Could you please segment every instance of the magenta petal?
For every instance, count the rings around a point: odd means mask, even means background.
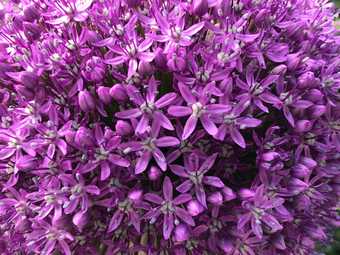
[[[240,129],[248,128],[251,127],[255,127],[259,126],[262,122],[261,120],[249,117],[243,117],[245,118],[241,118],[237,119],[237,123],[240,127]]]
[[[183,98],[188,104],[192,104],[196,102],[197,101],[196,99],[189,89],[189,87],[188,86],[183,84],[184,83],[180,83],[179,82],[178,87]]]
[[[139,174],[145,171],[147,166],[148,165],[152,155],[150,151],[145,151],[142,155],[137,161],[135,170],[135,174]]]
[[[177,205],[183,204],[188,202],[192,200],[192,196],[189,194],[180,194],[180,195],[176,197],[173,201],[174,204]]]
[[[120,57],[116,57],[112,59],[108,59],[104,61],[106,62],[104,63],[109,64],[113,66],[116,66],[121,64],[125,62],[128,59],[124,56],[118,56]]]
[[[135,109],[131,109],[116,113],[115,116],[118,118],[127,119],[136,118],[142,115],[142,112],[137,108],[133,108]]]
[[[207,208],[206,200],[206,196],[203,186],[199,185],[196,185],[195,188],[195,192],[197,200],[206,208]]]
[[[210,169],[211,169],[215,162],[216,158],[218,154],[216,153],[214,153],[214,154],[206,158],[206,160],[200,165],[199,170],[199,171],[203,171],[204,173],[208,171]]]
[[[136,73],[138,65],[138,63],[136,59],[130,59],[129,62],[128,73],[128,77],[130,77]]]
[[[153,156],[156,162],[161,169],[163,171],[164,171],[168,168],[167,167],[166,159],[163,153],[157,148],[155,148],[152,154],[153,154]]]
[[[177,138],[168,136],[166,136],[156,139],[155,144],[158,147],[171,147],[176,146],[180,144],[180,142]]]
[[[100,194],[100,190],[97,186],[93,185],[87,185],[86,187],[85,185],[85,190],[86,192],[94,195],[98,195]]]
[[[293,128],[295,125],[295,121],[292,114],[291,113],[288,107],[284,106],[283,109],[284,116],[285,116],[288,121],[291,125]]]
[[[199,32],[204,26],[204,22],[199,22],[201,23],[198,23],[190,27],[182,32],[182,34],[187,36],[191,36]]]
[[[167,106],[172,103],[177,96],[176,93],[168,93],[164,95],[159,99],[155,102],[155,106],[160,109],[161,108],[165,107],[166,106]]]
[[[189,213],[185,210],[179,207],[176,207],[175,210],[176,217],[177,216],[184,222],[191,226],[195,226],[195,223],[193,219]]]
[[[266,225],[270,227],[272,232],[275,232],[282,229],[283,228],[281,224],[280,224],[276,218],[271,215],[267,213],[266,213],[261,217],[261,221],[263,221]]]
[[[105,180],[110,176],[111,172],[110,167],[108,163],[108,162],[105,161],[101,163],[101,169],[100,180],[103,181]]]
[[[158,204],[162,204],[163,200],[161,197],[153,193],[148,193],[144,195],[144,199],[147,201]]]
[[[181,177],[185,177],[185,178],[189,176],[184,167],[179,165],[170,165],[170,170],[177,175]]]
[[[62,153],[64,155],[68,154],[67,153],[67,145],[65,141],[61,139],[58,139],[56,142],[56,144],[58,148]]]
[[[175,117],[181,117],[190,115],[192,113],[192,109],[190,107],[184,106],[170,106],[168,110],[168,114]]]
[[[214,114],[218,114],[225,113],[231,110],[232,107],[230,105],[218,104],[210,104],[205,106],[205,110],[209,113]]]
[[[155,113],[154,111],[154,121],[159,123],[160,126],[168,130],[174,130],[174,128],[172,124],[168,118],[161,112],[160,111],[156,111]]]
[[[174,228],[174,219],[173,214],[164,214],[163,221],[163,236],[165,240],[167,240],[169,239],[172,232]]]
[[[53,251],[57,242],[56,240],[48,240],[45,245],[42,252],[44,254],[48,254],[48,255],[52,254]]]
[[[16,152],[16,149],[14,148],[4,148],[0,150],[0,160],[8,159],[10,157]]]
[[[110,221],[107,232],[109,233],[117,229],[121,223],[123,219],[124,215],[120,210],[117,210],[114,214]]]
[[[230,127],[230,135],[233,141],[241,147],[243,148],[247,148],[246,147],[245,141],[243,137],[236,127]]]
[[[138,49],[139,52],[143,52],[150,48],[153,43],[153,39],[151,38],[146,38],[144,41],[139,44]]]
[[[148,115],[144,114],[143,114],[135,130],[135,133],[138,134],[143,134],[145,132],[149,125],[149,119]]]
[[[163,183],[163,195],[165,200],[170,201],[172,200],[173,196],[173,186],[171,181],[169,177],[167,176],[166,176]]]
[[[110,154],[109,157],[109,161],[115,165],[123,167],[128,167],[130,166],[130,162],[119,155],[114,154]]]
[[[251,220],[251,227],[254,234],[260,239],[262,239],[263,235],[263,231],[261,225],[261,223],[256,221],[257,220],[253,217]]]
[[[211,120],[207,114],[202,114],[202,117],[201,115],[200,120],[204,128],[208,133],[209,134],[213,136],[217,134],[218,130],[214,122]]]
[[[224,184],[219,177],[213,176],[204,176],[203,178],[203,182],[208,185],[219,188],[223,188],[224,186]]]
[[[186,124],[185,124],[182,136],[182,140],[186,140],[194,131],[196,127],[198,119],[196,116],[191,115],[186,122]]]
[[[187,192],[192,188],[193,184],[191,180],[187,180],[185,181],[176,188],[177,191],[182,193],[186,193]]]
[[[138,58],[143,61],[148,62],[152,62],[155,57],[155,53],[151,52],[141,52],[139,53],[138,54]]]

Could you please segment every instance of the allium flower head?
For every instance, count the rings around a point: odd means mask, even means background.
[[[333,228],[339,227],[340,139],[340,37],[333,23],[337,12],[330,0],[164,0],[5,0],[0,5],[0,254],[76,254],[201,255],[214,254],[239,255],[314,254],[319,246],[327,243]]]

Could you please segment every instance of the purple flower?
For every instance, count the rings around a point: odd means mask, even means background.
[[[132,224],[138,233],[140,230],[141,218],[138,214],[138,209],[142,208],[147,209],[148,209],[148,205],[144,203],[141,200],[143,196],[142,191],[140,190],[134,190],[129,193],[127,198],[117,203],[117,210],[113,215],[110,221],[108,228],[108,232],[111,232],[116,230],[122,222],[125,214],[127,215],[128,219]]]
[[[173,106],[169,107],[168,112],[171,115],[177,117],[181,117],[190,115],[185,124],[182,136],[182,140],[186,140],[194,131],[196,127],[198,120],[200,120],[205,130],[211,135],[216,135],[218,130],[215,124],[211,119],[211,115],[221,114],[230,110],[231,107],[229,105],[219,104],[209,104],[208,98],[205,93],[208,93],[209,89],[214,84],[207,85],[206,88],[199,97],[196,97],[192,94],[187,86],[179,82],[178,87],[183,98],[186,102],[188,106]]]
[[[181,207],[178,206],[188,202],[193,198],[188,194],[181,194],[175,198],[173,198],[173,185],[169,177],[165,177],[163,184],[163,198],[153,193],[148,193],[144,195],[144,199],[158,205],[155,208],[151,209],[148,213],[144,215],[145,218],[151,220],[151,222],[155,222],[160,215],[163,214],[163,236],[165,240],[169,239],[174,228],[174,222],[177,217],[182,221],[190,226],[194,226],[195,222],[187,211]]]
[[[82,212],[86,212],[90,205],[90,195],[100,195],[100,189],[95,185],[90,184],[86,186],[83,176],[77,173],[74,179],[73,175],[65,174],[59,177],[65,186],[64,188],[65,192],[67,192],[69,196],[67,201],[63,204],[65,214],[69,214],[73,213],[77,209],[79,205]]]
[[[184,167],[179,165],[171,165],[170,168],[172,172],[179,176],[188,179],[176,188],[176,190],[182,193],[186,193],[194,186],[196,197],[199,202],[205,207],[207,207],[206,198],[206,193],[203,184],[214,187],[219,188],[224,188],[224,183],[218,177],[214,176],[204,176],[212,167],[218,154],[214,154],[211,156],[207,157],[200,166],[199,157],[195,154],[191,154],[189,158],[185,162]]]
[[[261,120],[252,117],[246,116],[242,117],[240,116],[245,110],[248,104],[242,102],[234,107],[228,112],[221,116],[218,122],[222,122],[214,138],[224,141],[226,134],[230,134],[232,140],[241,147],[244,148],[246,147],[246,143],[242,135],[239,130],[247,128],[253,128],[258,126],[261,124]]]
[[[107,132],[103,133],[103,130],[98,123],[95,127],[95,132],[94,132],[96,143],[97,141],[97,146],[94,150],[94,159],[89,161],[88,163],[82,166],[79,170],[80,173],[86,173],[92,171],[99,166],[101,170],[100,175],[100,180],[106,180],[110,176],[111,172],[112,165],[122,167],[129,167],[131,163],[120,155],[115,153],[120,144],[121,139],[120,136],[111,135]]]
[[[159,133],[159,128],[154,127],[149,134],[145,133],[145,134],[141,136],[142,141],[129,142],[122,145],[122,148],[124,148],[124,151],[130,152],[131,151],[135,152],[139,152],[139,157],[137,160],[135,167],[135,174],[139,174],[145,171],[152,157],[153,157],[160,168],[164,171],[167,169],[167,164],[166,159],[163,153],[158,147],[170,147],[177,146],[180,142],[176,137],[166,136],[158,137]]]
[[[262,185],[257,188],[253,198],[251,202],[245,201],[243,203],[243,207],[250,211],[244,214],[239,217],[238,222],[238,229],[243,229],[247,223],[250,223],[253,233],[261,240],[263,236],[263,229],[265,225],[272,234],[282,229],[283,227],[277,219],[271,214],[271,210],[282,205],[284,203],[284,199],[280,198],[272,198],[270,199],[264,196],[264,186]]]
[[[124,44],[116,44],[110,47],[113,53],[120,55],[110,59],[105,60],[105,64],[109,64],[112,66],[116,66],[128,62],[128,77],[131,77],[137,70],[138,64],[138,60],[148,62],[152,62],[155,56],[153,52],[146,51],[152,46],[153,42],[153,38],[147,38],[139,43],[135,30],[131,30],[125,34],[126,38],[125,38],[128,43]]]
[[[136,118],[141,117],[135,129],[135,134],[142,134],[146,131],[148,127],[156,123],[162,127],[169,130],[173,130],[174,128],[169,119],[164,114],[161,109],[168,106],[174,101],[176,97],[176,93],[168,93],[156,100],[157,93],[158,89],[158,85],[153,76],[148,83],[145,100],[141,94],[136,88],[132,87],[127,88],[128,94],[135,104],[139,106],[139,108],[134,108],[123,111],[116,113],[116,117],[124,119]],[[149,122],[152,120],[152,123]]]
[[[184,46],[186,47],[192,45],[192,36],[198,33],[204,26],[204,22],[197,23],[185,29],[185,17],[181,16],[177,17],[176,22],[173,24],[169,22],[166,18],[159,13],[159,10],[155,9],[155,18],[157,22],[160,29],[161,35],[156,35],[155,38],[158,42],[168,42],[164,48],[164,53],[167,53],[178,46]]]
[[[56,248],[61,251],[66,255],[71,255],[71,250],[69,246],[68,242],[74,240],[74,237],[68,232],[62,229],[56,227],[52,225],[45,221],[41,220],[34,223],[32,232],[28,234],[28,238],[29,242],[27,244],[30,251],[39,253],[48,254],[52,254]]]
[[[82,72],[83,77],[89,81],[93,81],[97,82],[102,80],[104,78],[105,74],[105,65],[100,57],[93,56],[92,58],[86,61],[84,69]]]

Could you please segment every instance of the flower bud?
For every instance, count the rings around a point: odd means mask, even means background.
[[[140,3],[142,1],[138,0],[125,0],[125,4],[126,3],[128,7],[132,8],[137,7]]]
[[[286,245],[284,239],[282,235],[278,235],[274,238],[273,243],[275,247],[276,248],[280,250],[284,250],[286,249]]]
[[[230,188],[225,186],[222,190],[222,191],[224,198],[225,201],[230,201],[236,198],[236,193]]]
[[[26,99],[31,100],[34,98],[34,93],[30,90],[29,90],[25,87],[21,85],[14,85],[14,87],[17,92],[18,93],[26,98]]]
[[[141,61],[140,60],[138,68],[138,72],[141,74],[151,74],[153,70],[152,66],[149,62]]]
[[[315,103],[318,102],[322,101],[324,96],[322,92],[320,90],[316,89],[312,89],[310,90],[306,93],[305,98],[306,99],[310,101],[315,102]]]
[[[80,211],[78,212],[74,215],[72,219],[72,223],[80,230],[82,230],[84,227],[88,222],[88,217],[86,212]]]
[[[298,78],[297,84],[300,89],[310,88],[314,87],[317,81],[316,80],[314,73],[310,71],[308,71],[304,73]]]
[[[105,104],[109,104],[111,102],[112,98],[109,92],[110,92],[110,88],[102,86],[101,86],[97,88],[97,93],[100,100]]]
[[[14,28],[18,30],[22,30],[23,28],[23,16],[19,15],[17,15],[13,17],[13,24]]]
[[[162,173],[158,167],[154,166],[153,166],[149,169],[148,174],[148,176],[150,180],[154,181],[159,179],[161,177]]]
[[[271,73],[273,74],[282,75],[282,74],[286,73],[287,70],[287,66],[282,64],[279,65],[272,69]]]
[[[193,0],[192,5],[192,9],[194,14],[200,16],[205,15],[203,14],[207,13],[208,9],[208,1],[206,0]]]
[[[306,157],[302,157],[300,161],[302,164],[311,169],[314,169],[317,165],[318,163],[314,160],[312,158]]]
[[[129,122],[122,120],[118,120],[115,127],[116,131],[117,134],[123,136],[129,135],[132,134],[133,131],[131,125],[130,126]]]
[[[91,146],[92,144],[92,135],[91,131],[87,128],[84,127],[80,127],[76,132],[74,139],[74,142],[79,146]]]
[[[177,225],[174,231],[174,237],[175,241],[180,242],[181,242],[185,241],[189,239],[189,231],[187,225],[183,224],[178,224],[180,225]]]
[[[263,154],[262,155],[262,160],[270,162],[268,161],[272,161],[277,158],[280,157],[279,153],[275,152],[268,152]]]
[[[221,206],[223,203],[223,197],[221,193],[222,192],[215,192],[213,193],[207,197],[207,201],[214,205],[219,206]]]
[[[20,80],[23,85],[27,88],[31,89],[35,88],[38,84],[39,80],[38,76],[34,73],[32,72],[24,71],[20,73]]]
[[[196,216],[203,212],[204,211],[204,207],[196,200],[191,200],[187,205],[187,210],[191,216]]]
[[[94,81],[98,82],[102,80],[103,79],[105,75],[106,67],[102,59],[98,57],[94,56],[93,57],[86,61],[86,63],[83,72],[82,70],[82,74],[86,80],[90,81]]]
[[[32,23],[28,22],[24,22],[23,25],[23,29],[25,34],[28,39],[32,41],[37,40],[40,38],[41,30],[39,25]]]
[[[126,101],[128,98],[127,93],[126,95],[125,89],[122,84],[115,84],[110,90],[109,92],[112,98],[117,101],[122,102]]]
[[[92,110],[95,109],[95,103],[93,98],[91,94],[85,89],[85,90],[79,92],[78,96],[78,100],[80,108],[84,111],[87,112]]]
[[[249,189],[242,188],[239,192],[239,195],[242,200],[244,200],[249,199],[254,197],[255,193],[255,192]]]
[[[299,164],[295,165],[292,169],[292,173],[295,177],[299,178],[303,178],[309,175],[311,171],[311,169],[310,169],[304,165],[302,164]]]
[[[295,127],[295,131],[301,133],[310,131],[313,125],[313,123],[311,121],[307,120],[300,120],[296,122]]]
[[[288,54],[287,57],[287,64],[288,70],[293,70],[297,69],[301,61],[300,53],[294,53],[292,54]]]
[[[182,71],[184,70],[186,66],[186,62],[184,58],[176,56],[174,56],[168,60],[167,65],[168,66],[170,70],[175,71]]]
[[[38,10],[35,6],[36,5],[32,4],[30,5],[29,5],[25,7],[23,13],[24,11],[24,20],[28,22],[32,22],[40,17],[40,14]]]
[[[167,58],[165,54],[164,54],[162,49],[161,48],[157,48],[155,51],[155,56],[154,60],[158,68],[165,69],[167,65]]]
[[[223,251],[226,254],[231,254],[234,248],[234,246],[232,242],[230,240],[222,239],[221,241],[220,239],[219,246]]]
[[[325,114],[326,110],[326,106],[324,105],[315,105],[311,106],[308,110],[308,114],[313,118],[316,119],[320,117],[324,114]]]
[[[128,197],[130,200],[135,201],[140,201],[143,195],[143,191],[141,190],[134,190],[130,192],[129,191]]]

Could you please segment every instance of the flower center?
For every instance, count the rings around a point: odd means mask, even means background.
[[[128,53],[131,57],[135,56],[137,52],[137,50],[135,46],[136,45],[131,44],[127,46],[126,49]]]
[[[175,211],[171,201],[164,201],[162,204],[162,205],[161,209],[160,209],[163,214],[171,214]]]
[[[100,161],[102,160],[106,160],[109,154],[108,150],[107,152],[103,147],[98,148],[96,149],[96,153],[95,156],[96,160]]]
[[[150,102],[146,102],[144,103],[140,106],[140,110],[143,112],[151,114],[154,110],[155,106],[154,103]]]
[[[150,150],[148,151],[153,151],[156,147],[154,143],[155,138],[154,140],[154,138],[147,138],[143,143],[145,149]]]
[[[203,109],[203,107],[201,103],[199,102],[194,103],[191,107],[192,107],[192,114],[196,117],[200,117],[202,113]]]
[[[231,114],[226,114],[228,115],[224,115],[223,120],[224,123],[228,125],[234,124],[235,122],[235,116]]]
[[[171,35],[173,39],[178,40],[180,39],[182,30],[181,28],[176,26],[177,27],[173,27],[171,30]]]
[[[201,172],[197,171],[190,173],[189,179],[196,185],[201,184],[203,179],[203,174]]]

